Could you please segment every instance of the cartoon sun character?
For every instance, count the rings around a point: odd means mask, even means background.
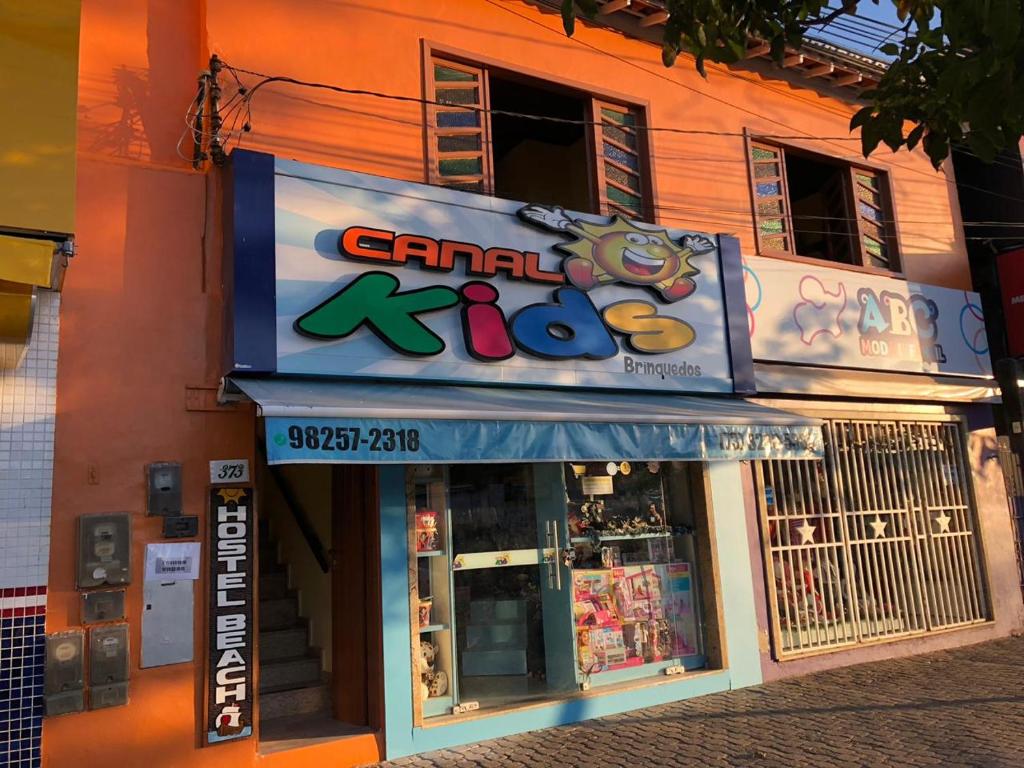
[[[531,224],[577,237],[573,242],[557,244],[556,248],[570,255],[563,264],[563,271],[573,285],[583,290],[615,282],[648,287],[654,291],[666,302],[675,302],[691,294],[697,286],[691,278],[700,271],[689,262],[689,257],[715,250],[712,241],[700,235],[686,235],[680,245],[673,241],[666,230],[642,228],[616,215],[605,225],[568,217],[562,208],[531,205],[518,210],[519,216]]]

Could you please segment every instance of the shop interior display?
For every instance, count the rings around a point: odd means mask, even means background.
[[[571,464],[566,472],[573,571],[573,599],[579,671],[584,678],[600,673],[693,656],[700,654],[693,571],[693,531],[667,503],[661,463],[643,462],[637,472],[629,462],[600,464]],[[593,476],[609,478],[599,484],[592,481]]]
[[[417,579],[412,604],[414,657],[418,657],[418,703],[423,718],[550,699],[587,687],[658,674],[669,667],[700,668],[703,659],[694,520],[688,470],[685,464],[619,461],[581,464],[427,465],[410,468],[408,510]]]

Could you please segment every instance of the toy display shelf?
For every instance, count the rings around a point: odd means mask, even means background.
[[[448,624],[438,623],[437,624],[433,624],[419,628],[419,634],[425,634],[435,632],[447,631],[449,628]]]
[[[644,539],[665,538],[672,538],[672,532],[659,532],[657,533],[623,534],[603,534],[598,537],[598,541],[640,540]],[[570,538],[570,543],[575,544],[592,543],[594,539],[588,536]]]

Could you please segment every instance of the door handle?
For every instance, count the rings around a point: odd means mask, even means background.
[[[555,589],[560,591],[562,589],[561,578],[561,563],[557,555],[551,564],[554,570],[555,580]],[[560,552],[558,529],[558,521],[550,521],[553,541],[552,545],[556,553]]]

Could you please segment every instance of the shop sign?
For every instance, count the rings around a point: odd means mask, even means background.
[[[254,632],[253,590],[254,520],[251,489],[247,487],[219,487],[210,490],[210,521],[208,623],[207,698],[204,741],[206,745],[249,737],[253,731]]]
[[[1024,356],[1024,249],[1016,249],[997,255],[997,265],[1005,319],[1004,325],[1007,336],[1007,353],[1014,357]]]
[[[527,205],[451,190],[278,160],[273,165],[272,193],[273,249],[259,252],[260,237],[243,236],[247,224],[238,199],[246,196],[237,172],[235,180],[235,314],[233,371],[409,379],[441,382],[494,383],[721,392],[734,391],[730,339],[723,289],[723,247],[717,236],[681,231],[625,219],[568,212],[556,206]],[[740,264],[736,257],[733,269],[739,333],[743,334]],[[258,259],[272,259],[271,269],[252,269]]]
[[[980,297],[974,293],[830,268],[811,267],[776,259],[744,258],[744,276],[752,352],[755,360],[846,368],[988,377],[992,374]]]
[[[266,417],[268,457],[269,463],[435,463],[480,461],[483,456],[489,462],[595,461],[811,459],[823,456],[821,427],[809,425],[750,425],[610,423],[550,421],[546,422],[438,419],[354,419]]]

